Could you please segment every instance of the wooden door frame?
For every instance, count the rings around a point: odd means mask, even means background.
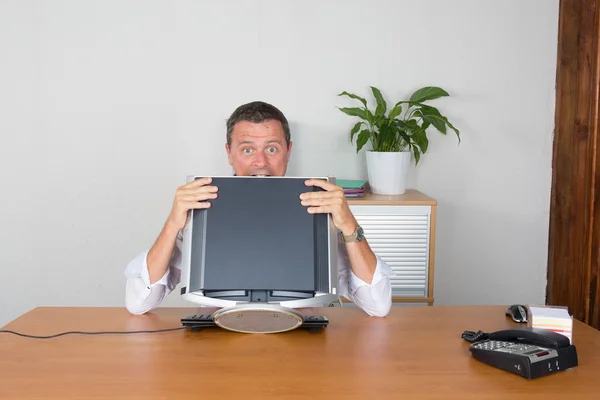
[[[558,48],[557,59],[555,125],[553,148],[551,202],[549,226],[547,304],[568,306],[570,312],[575,318],[600,329],[599,284],[598,280],[600,235],[600,184],[598,141],[599,76],[599,6],[594,0],[561,0],[559,7]]]

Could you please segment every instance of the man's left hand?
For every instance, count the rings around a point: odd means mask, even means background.
[[[356,230],[358,224],[349,207],[342,188],[330,182],[320,179],[310,179],[304,182],[308,186],[316,186],[325,190],[323,191],[307,192],[300,194],[301,204],[308,207],[307,211],[312,214],[323,213],[330,213],[334,224],[337,228],[341,230],[344,235],[352,235]]]

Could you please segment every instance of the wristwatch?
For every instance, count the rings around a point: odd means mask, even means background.
[[[341,237],[343,242],[347,243],[358,242],[364,240],[364,233],[363,228],[359,225],[358,225],[355,231],[352,235],[347,236],[343,235],[343,232],[339,232]]]

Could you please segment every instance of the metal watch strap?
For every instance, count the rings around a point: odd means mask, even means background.
[[[344,243],[349,243],[358,242],[362,241],[364,237],[363,234],[363,230],[361,226],[357,224],[357,227],[352,235],[345,236],[342,231],[341,233],[340,231],[340,235]]]

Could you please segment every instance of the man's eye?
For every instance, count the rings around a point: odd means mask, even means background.
[[[245,148],[244,150],[243,148],[243,153],[248,154],[250,154],[252,151],[253,150],[249,148]]]
[[[274,147],[271,147],[266,150],[270,153],[274,153],[278,150]]]

